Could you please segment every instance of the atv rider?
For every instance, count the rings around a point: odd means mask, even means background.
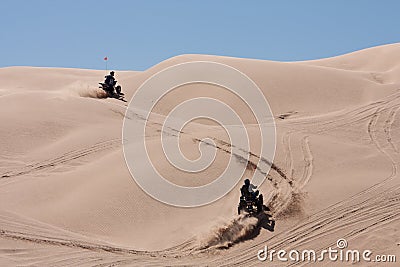
[[[243,208],[247,209],[243,206],[249,205],[245,202],[249,200],[254,202],[257,208],[256,210],[258,214],[264,210],[263,198],[263,194],[259,194],[259,191],[253,191],[258,187],[252,184],[251,184],[249,179],[245,179],[244,184],[241,188],[241,195],[242,195],[238,208],[238,214],[240,214]],[[250,211],[253,211],[252,207]],[[241,199],[244,198],[243,200]],[[243,203],[241,202],[244,201]]]
[[[112,92],[114,91],[114,87],[116,83],[114,76],[114,71],[111,71],[109,75],[105,76],[105,80],[104,83],[107,87],[108,91]]]
[[[105,78],[106,78],[104,83],[107,87],[107,91],[111,92],[109,93],[114,93],[114,90],[116,90],[117,94],[120,95],[121,95],[121,87],[119,86],[115,86],[117,82],[114,77],[115,72],[113,71],[111,71],[109,75],[105,76]]]
[[[251,184],[249,179],[245,179],[244,184],[241,189],[241,193],[245,198],[250,197],[253,199],[255,199],[259,193],[259,191],[253,191],[258,187],[252,184]]]

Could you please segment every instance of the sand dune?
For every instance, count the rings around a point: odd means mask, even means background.
[[[289,63],[200,55],[183,55],[166,60],[143,72],[126,71],[116,72],[128,100],[141,84],[152,75],[173,64],[194,61],[213,61],[227,64],[245,73],[258,85],[269,101],[277,125],[277,148],[274,165],[260,189],[268,201],[272,218],[243,218],[236,215],[240,184],[223,198],[211,204],[197,208],[179,208],[160,203],[144,193],[131,177],[125,163],[122,148],[122,125],[128,103],[104,97],[96,85],[104,77],[105,71],[55,68],[13,67],[0,69],[0,148],[0,266],[132,266],[187,265],[236,266],[266,264],[257,260],[257,251],[267,245],[274,249],[322,249],[334,245],[337,239],[345,237],[352,249],[370,249],[376,254],[393,254],[400,258],[400,236],[398,232],[400,212],[400,181],[398,176],[400,123],[397,115],[400,108],[400,44],[393,44],[368,49],[329,59]],[[236,162],[249,167],[245,175],[259,170],[252,168],[259,154],[259,142],[253,118],[237,97],[210,85],[186,85],[165,98],[152,114],[147,135],[152,151],[160,152],[160,123],[176,104],[196,96],[219,97],[241,112],[252,142],[250,162]],[[212,134],[218,148],[216,160],[211,168],[195,176],[174,170],[163,157],[157,158],[156,168],[175,183],[187,186],[199,186],[207,183],[223,171],[229,156],[229,139],[221,127],[197,121],[188,125],[181,136],[184,153],[195,159],[199,154],[197,141]],[[274,231],[270,228],[272,219],[276,221]],[[274,266],[287,266],[276,261]],[[141,120],[133,114],[131,120]],[[177,134],[171,128],[169,134]]]

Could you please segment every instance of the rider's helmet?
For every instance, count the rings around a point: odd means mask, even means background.
[[[244,183],[246,184],[244,185],[250,185],[250,180],[249,179],[245,179]]]
[[[112,76],[114,76],[114,71],[111,71],[110,74]]]

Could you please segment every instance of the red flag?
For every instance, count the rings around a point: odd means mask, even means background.
[[[104,57],[104,60],[107,61],[108,59],[108,57]]]

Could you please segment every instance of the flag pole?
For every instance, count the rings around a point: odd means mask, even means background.
[[[107,76],[108,66],[108,57],[106,57],[108,56],[104,57],[104,59],[106,66],[105,71],[106,69],[106,74]]]

